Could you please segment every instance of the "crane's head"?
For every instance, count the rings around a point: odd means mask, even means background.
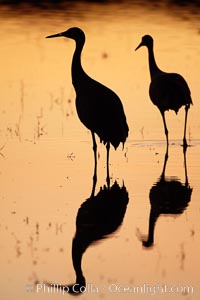
[[[144,35],[142,38],[142,40],[140,44],[139,44],[135,50],[135,51],[139,49],[140,47],[145,46],[148,48],[153,46],[153,38],[149,35]]]
[[[76,41],[80,41],[80,40],[84,41],[85,39],[85,35],[84,33],[80,28],[76,27],[72,27],[67,30],[63,32],[47,36],[46,38],[63,37],[69,38],[74,40]]]

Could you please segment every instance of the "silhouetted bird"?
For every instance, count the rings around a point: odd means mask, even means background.
[[[76,273],[76,279],[77,288],[79,283],[80,288],[84,283],[85,278],[83,274],[81,264],[83,255],[87,248],[91,245],[103,239],[109,235],[113,233],[118,229],[122,222],[125,214],[128,202],[128,194],[124,184],[121,188],[116,181],[110,188],[105,186],[101,188],[97,195],[92,194],[91,197],[84,202],[79,209],[76,220],[76,231],[75,236],[73,240],[72,247],[72,257],[74,269]]]
[[[142,41],[135,50],[139,49],[142,46],[146,46],[148,50],[149,66],[151,81],[149,89],[149,93],[152,103],[157,106],[161,113],[163,119],[166,138],[168,146],[168,130],[166,124],[164,112],[170,109],[175,111],[177,114],[179,109],[183,106],[185,106],[185,121],[184,130],[183,145],[185,149],[187,147],[186,134],[186,129],[188,109],[189,109],[192,102],[190,90],[185,80],[181,75],[174,73],[167,73],[160,70],[157,65],[155,60],[153,48],[153,39],[150,35],[146,35],[142,37]]]
[[[189,185],[188,181],[186,159],[186,152],[184,152],[185,181],[185,183],[181,183],[179,179],[174,176],[166,178],[165,175],[165,171],[168,158],[168,155],[166,154],[162,173],[158,181],[154,184],[150,190],[149,196],[150,200],[151,208],[149,218],[149,228],[148,239],[143,239],[143,246],[148,247],[153,246],[154,240],[154,234],[155,224],[158,218],[161,214],[174,215],[182,214],[188,205],[191,199],[192,189]]]
[[[86,281],[82,268],[82,257],[88,247],[101,240],[107,237],[118,229],[122,222],[125,214],[128,202],[128,193],[124,185],[121,188],[116,181],[111,187],[104,186],[100,188],[100,190],[96,196],[95,191],[96,182],[93,181],[93,186],[91,196],[87,200],[83,202],[78,211],[76,219],[76,232],[72,242],[72,259],[74,270],[76,274],[76,281],[74,284],[62,285],[56,287],[62,290],[66,290],[69,294],[78,295],[85,291]],[[47,285],[52,286],[52,283],[46,283]]]
[[[79,28],[73,27],[64,32],[48,36],[46,38],[63,37],[75,40],[76,44],[72,62],[72,81],[76,94],[76,107],[79,118],[84,125],[90,130],[92,135],[95,164],[96,166],[97,159],[97,145],[95,139],[95,132],[99,137],[101,142],[105,143],[107,150],[107,172],[108,170],[110,142],[116,150],[120,143],[124,144],[128,135],[128,127],[122,104],[118,96],[111,90],[93,79],[86,74],[82,67],[81,60],[81,55],[85,40],[85,33]]]

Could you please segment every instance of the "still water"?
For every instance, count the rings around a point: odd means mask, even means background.
[[[71,297],[71,286],[78,280],[84,287],[81,299],[177,299],[198,300],[200,295],[199,285],[200,213],[199,199],[200,159],[200,129],[199,72],[200,68],[199,29],[199,16],[195,9],[189,10],[174,7],[122,4],[71,4],[60,10],[13,10],[2,6],[0,10],[1,38],[0,42],[1,54],[0,158],[1,200],[0,244],[1,254],[1,299],[63,299],[62,291],[57,285],[67,285],[64,297]],[[131,133],[122,152],[121,147],[115,152],[112,148],[110,162],[111,189],[106,188],[106,151],[104,146],[98,143],[98,176],[94,196],[90,197],[93,187],[93,160],[91,136],[77,118],[70,69],[75,42],[63,38],[48,40],[44,37],[65,30],[73,26],[81,27],[86,33],[86,43],[83,51],[82,62],[85,70],[92,77],[113,89],[121,97]],[[155,41],[155,54],[158,65],[162,70],[177,72],[184,76],[190,87],[194,104],[189,111],[187,137],[190,145],[184,157],[182,146],[184,111],[183,107],[177,116],[171,111],[166,113],[170,141],[169,158],[165,161],[165,139],[160,111],[150,102],[148,93],[149,74],[146,48],[134,51],[144,34],[151,34]]]

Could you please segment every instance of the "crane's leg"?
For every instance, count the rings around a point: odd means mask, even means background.
[[[110,146],[110,142],[107,142],[106,148],[107,150],[107,181],[108,189],[110,187],[110,183],[109,168],[109,156]]]
[[[164,125],[165,134],[166,136],[167,146],[167,148],[169,143],[168,138],[168,130],[166,125],[165,114],[164,116],[164,111],[161,111],[161,113]]]
[[[95,138],[95,136],[94,132],[91,131],[93,144],[94,160],[94,170],[93,181],[93,185],[95,186],[97,179],[97,146]]]
[[[161,176],[162,181],[163,180],[165,180],[165,172],[168,159],[168,144],[167,146],[165,156],[163,168]]]
[[[93,180],[92,190],[91,193],[90,198],[93,198],[95,194],[95,190],[97,181],[97,174],[94,173],[96,173],[96,169],[98,169],[94,167],[94,171]]]
[[[186,153],[187,147],[184,152],[184,162],[185,176],[185,186],[188,187],[189,185],[188,181],[187,168]]]
[[[186,134],[187,120],[189,106],[186,105],[185,108],[185,119],[184,130],[183,145],[184,151],[186,151],[186,149],[188,145],[187,146]]]

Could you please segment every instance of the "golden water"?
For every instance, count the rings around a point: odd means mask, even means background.
[[[0,77],[1,97],[0,140],[1,218],[0,227],[1,299],[63,299],[58,291],[44,290],[44,282],[49,282],[68,285],[75,282],[75,274],[72,263],[71,252],[72,242],[76,229],[76,218],[79,207],[90,196],[92,188],[93,160],[91,136],[77,118],[74,100],[75,95],[71,82],[70,72],[71,60],[74,49],[74,42],[66,39],[45,40],[45,36],[59,32],[73,26],[80,26],[86,32],[86,42],[83,53],[82,61],[84,68],[90,76],[110,87],[120,96],[126,113],[130,131],[124,150],[111,151],[110,167],[111,185],[117,180],[119,186],[125,185],[129,196],[129,200],[122,224],[115,232],[99,242],[88,247],[83,256],[82,269],[89,289],[80,297],[84,299],[149,299],[153,297],[157,299],[199,299],[199,254],[200,244],[199,237],[200,229],[199,224],[200,210],[199,206],[200,150],[200,122],[199,79],[200,61],[198,16],[189,13],[162,7],[149,8],[145,6],[120,4],[100,5],[83,3],[60,11],[37,11],[27,14],[1,9],[1,37],[0,41],[1,57],[1,73]],[[149,248],[143,248],[141,239],[147,236],[148,232],[150,207],[149,192],[162,173],[165,153],[165,139],[161,117],[157,108],[153,106],[148,96],[149,74],[146,49],[134,50],[139,43],[143,35],[149,33],[155,38],[155,53],[157,62],[161,69],[180,73],[185,77],[190,87],[194,104],[189,111],[187,136],[190,146],[186,152],[188,179],[192,192],[190,201],[182,214],[168,214],[160,215],[155,225],[154,246]],[[166,117],[169,130],[170,145],[166,173],[168,180],[177,177],[184,185],[185,179],[183,150],[180,146],[183,134],[184,111],[183,107],[177,116],[172,112],[167,112]],[[106,174],[105,165],[105,147],[98,144],[99,155],[96,194],[105,183]],[[193,291],[163,293],[161,287],[165,285],[172,286],[192,286]],[[133,287],[144,288],[134,294]],[[40,289],[34,283],[43,284]],[[157,288],[155,296],[153,287]]]

